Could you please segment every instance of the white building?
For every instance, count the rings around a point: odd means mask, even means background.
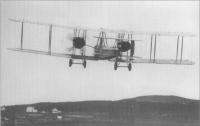
[[[53,110],[52,108],[52,113],[56,114],[57,113],[61,113],[61,111],[56,108],[54,108]]]
[[[5,105],[4,107],[3,105],[1,108],[1,111],[5,111],[6,109]]]
[[[33,112],[34,113],[39,111],[32,106],[28,106],[26,109],[26,112]]]
[[[57,118],[58,120],[62,120],[64,118],[60,115],[58,115]]]

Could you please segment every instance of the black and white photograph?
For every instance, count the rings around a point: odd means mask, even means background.
[[[0,125],[3,126],[200,126],[199,63],[199,1],[0,1],[0,98],[1,118]]]

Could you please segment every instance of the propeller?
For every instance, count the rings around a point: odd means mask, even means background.
[[[66,37],[67,40],[71,40],[69,41],[73,43],[73,39],[74,39],[72,34],[67,34]],[[70,52],[73,51],[73,45],[72,47],[66,48],[66,51]],[[93,46],[86,44],[85,46],[92,48],[95,48]]]
[[[67,41],[68,40],[70,40],[68,41],[73,42],[73,35],[69,33],[68,34],[67,33],[65,37]],[[71,52],[73,50],[73,46],[66,48],[67,53],[68,52]]]
[[[66,51],[70,52],[73,51],[73,47],[68,47],[70,48],[66,48]],[[84,45],[87,47],[94,48],[92,49],[96,48],[90,45]]]

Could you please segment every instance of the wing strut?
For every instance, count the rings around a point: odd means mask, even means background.
[[[157,36],[155,34],[155,38],[154,49],[154,56],[153,63],[155,63],[156,59],[155,61],[156,55],[156,42]]]
[[[48,52],[50,56],[51,54],[51,46],[52,34],[52,25],[49,25],[49,41]]]
[[[21,43],[20,48],[22,51],[23,47],[23,38],[24,26],[24,22],[22,20],[21,25]]]
[[[181,64],[182,60],[183,52],[183,38],[184,38],[182,35],[180,40],[180,35],[178,35],[177,42],[177,47],[176,54],[176,58],[175,63],[177,64]],[[181,44],[179,47],[179,42],[181,39]],[[181,49],[179,52],[179,48],[181,45]],[[179,53],[180,53],[180,54],[179,55]]]
[[[179,36],[180,38],[179,34],[177,40],[177,44],[176,57],[176,64],[178,59],[179,46]]]
[[[152,49],[153,36],[154,35],[151,35],[151,39],[150,52],[150,63],[151,61]]]
[[[155,34],[155,35],[151,35],[151,43],[150,43],[150,61],[149,61],[150,63],[155,63],[156,62],[156,43],[157,43],[157,35]],[[153,59],[152,59],[152,51],[153,51]],[[153,39],[154,39],[154,43],[153,43]],[[153,60],[153,61],[152,61]]]
[[[183,37],[182,35],[182,40],[181,49],[181,53],[180,64],[182,62],[182,58],[183,50]]]

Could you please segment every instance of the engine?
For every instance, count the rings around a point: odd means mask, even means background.
[[[128,51],[131,47],[131,44],[127,41],[122,41],[117,43],[117,48],[120,50],[118,51],[124,52]]]
[[[78,49],[80,49],[85,46],[86,43],[83,37],[74,37],[73,40],[73,46]]]

